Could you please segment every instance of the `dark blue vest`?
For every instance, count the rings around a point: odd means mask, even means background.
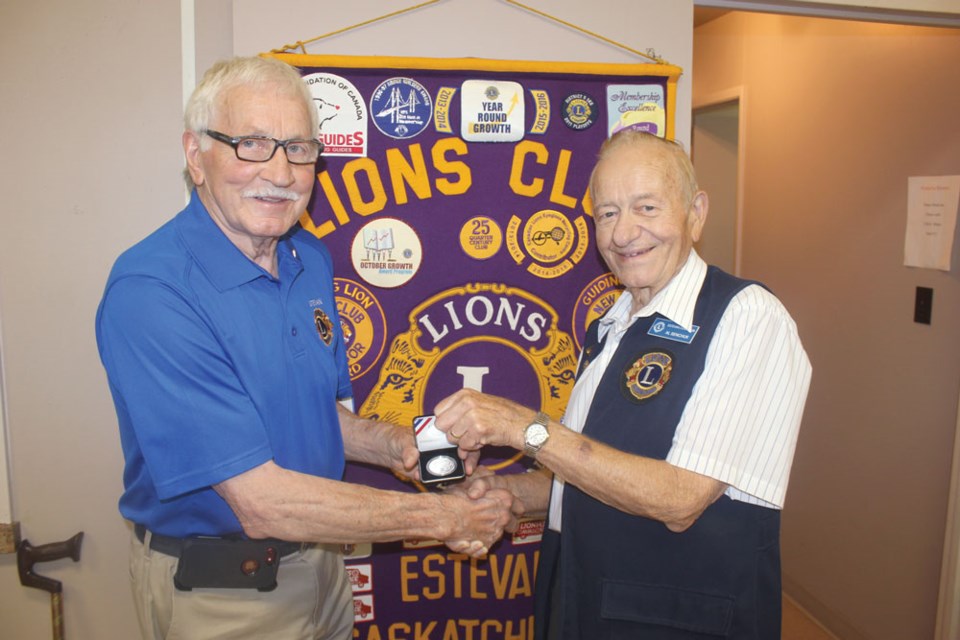
[[[780,638],[780,614],[779,511],[720,497],[686,532],[673,533],[661,522],[624,513],[606,505],[568,484],[563,493],[562,536],[547,530],[543,541],[536,585],[536,639],[704,639],[708,638],[773,639]],[[665,459],[684,408],[701,373],[714,331],[732,297],[750,283],[710,267],[696,304],[693,325],[700,327],[691,343],[656,336],[668,322],[661,315],[636,320],[627,331],[602,378],[586,419],[584,434],[623,451],[656,459]],[[597,321],[588,329],[583,358],[599,353]],[[556,629],[547,630],[552,605]]]

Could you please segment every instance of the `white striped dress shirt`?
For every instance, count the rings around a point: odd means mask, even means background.
[[[729,304],[718,325],[707,354],[704,371],[694,387],[678,425],[666,461],[673,465],[729,484],[726,494],[732,499],[777,509],[782,508],[811,374],[811,366],[797,334],[795,323],[777,298],[761,286],[751,285],[740,291]],[[568,428],[581,433],[599,381],[627,329],[636,319],[660,313],[690,331],[697,298],[705,278],[708,266],[693,250],[679,273],[643,308],[631,316],[632,295],[625,291],[602,320],[598,336],[607,343],[575,383],[563,421]],[[555,475],[549,517],[549,527],[559,532],[563,484]]]

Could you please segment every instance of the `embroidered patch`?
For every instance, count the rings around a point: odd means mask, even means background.
[[[308,86],[319,118],[319,138],[324,144],[323,156],[344,156],[363,157],[367,156],[368,128],[368,111],[360,92],[349,80],[341,76],[322,72],[305,75],[303,79]]]
[[[567,127],[576,131],[581,131],[590,128],[594,123],[597,117],[598,110],[595,100],[590,96],[585,93],[578,92],[568,95],[563,101],[563,120]]]
[[[653,323],[648,331],[649,335],[687,344],[691,344],[699,330],[699,326],[693,325],[689,331],[682,326],[667,319],[658,319]]]
[[[641,402],[650,399],[659,393],[670,379],[673,358],[669,353],[657,351],[645,353],[626,367],[622,377],[621,388],[628,397]]]
[[[334,278],[334,289],[336,304],[347,355],[349,372],[351,380],[356,380],[371,370],[383,353],[387,342],[387,327],[383,306],[371,290],[356,281],[344,278]]]
[[[321,309],[314,309],[314,319],[316,328],[320,337],[327,346],[331,344],[333,337],[333,324],[329,316]]]
[[[373,93],[370,100],[370,113],[377,128],[387,136],[397,139],[405,139],[415,137],[429,125],[433,116],[432,100],[428,91],[418,82],[410,78],[396,77],[382,82]]]

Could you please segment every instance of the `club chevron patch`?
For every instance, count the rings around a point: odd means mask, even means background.
[[[347,352],[348,366],[351,379],[355,381],[369,371],[379,360],[384,350],[387,339],[387,326],[383,306],[371,290],[354,280],[343,278],[334,278],[335,299]]]
[[[595,278],[586,285],[578,296],[573,309],[571,326],[578,350],[583,347],[582,341],[590,324],[596,319],[604,315],[613,305],[623,290],[622,286],[612,273],[608,272]]]
[[[661,351],[656,351],[643,354],[627,365],[621,377],[621,389],[626,397],[635,401],[643,402],[657,395],[664,387],[670,379],[672,368],[673,358],[669,353]]]

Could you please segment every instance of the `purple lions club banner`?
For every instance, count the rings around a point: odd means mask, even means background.
[[[317,107],[324,150],[314,196],[300,223],[325,241],[334,259],[337,307],[345,334],[357,413],[412,427],[414,417],[431,413],[438,400],[464,387],[507,397],[560,420],[573,384],[580,345],[588,323],[608,309],[617,295],[616,284],[597,254],[587,190],[589,175],[601,143],[613,132],[629,126],[673,138],[677,67],[660,64],[591,64],[275,54],[300,70]],[[485,560],[469,559],[430,539],[350,547],[346,565],[354,590],[356,639],[528,639],[533,635],[532,598],[543,521],[527,521],[497,544]],[[428,490],[381,470],[350,464],[346,479],[404,492]],[[513,450],[487,450],[481,462],[499,473],[523,472],[531,462]]]

